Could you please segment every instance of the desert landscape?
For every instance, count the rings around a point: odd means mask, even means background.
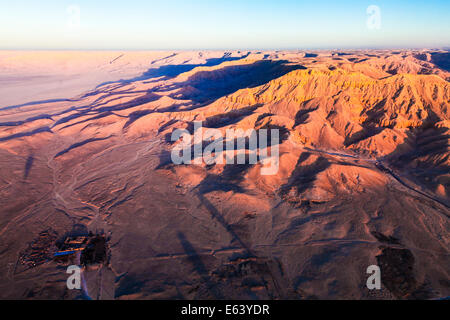
[[[442,299],[450,296],[450,146],[450,52],[445,50],[399,50],[245,51],[1,51],[0,56],[0,299]],[[253,130],[279,129],[279,169],[276,175],[261,175],[261,164],[206,164],[174,165],[170,152],[176,144],[170,137],[176,129],[185,129],[193,135],[193,123],[201,121],[204,128]],[[66,285],[68,261],[55,260],[55,253],[71,247],[74,237],[89,238],[95,250],[74,258],[85,264],[82,290],[69,290]],[[367,289],[367,266],[381,266],[382,290]]]

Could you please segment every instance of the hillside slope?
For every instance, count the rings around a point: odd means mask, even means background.
[[[306,299],[319,298],[408,299],[445,297],[450,295],[449,222],[450,191],[449,128],[450,86],[443,52],[390,52],[386,51],[336,52],[231,52],[207,56],[202,53],[168,53],[141,76],[128,80],[106,83],[67,100],[0,108],[0,232],[2,241],[0,286],[3,298],[75,298],[64,287],[65,274],[52,261],[19,273],[16,258],[44,230],[52,229],[60,236],[78,230],[106,233],[111,251],[108,265],[87,275],[90,296],[97,298],[179,299],[185,298],[208,299]],[[169,156],[174,145],[170,138],[175,129],[186,129],[193,135],[194,121],[202,121],[204,128],[215,128],[225,134],[228,129],[280,129],[280,163],[277,175],[261,175],[261,164],[174,165]],[[382,291],[372,292],[365,287],[367,266],[381,265],[383,286]]]

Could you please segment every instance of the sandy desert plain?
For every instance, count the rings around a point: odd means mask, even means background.
[[[450,296],[450,182],[449,159],[450,52],[442,50],[343,50],[339,51],[279,51],[125,52],[0,51],[0,299],[438,299]],[[280,168],[276,175],[261,175],[261,164],[173,165],[171,133],[178,128],[192,131],[194,121],[202,121],[204,128],[227,129],[279,129]],[[84,290],[67,290],[67,264],[52,259],[58,244],[67,236],[86,235],[90,232],[104,236],[106,257],[101,263],[83,270]],[[368,290],[366,268],[371,265],[381,266],[382,290]]]

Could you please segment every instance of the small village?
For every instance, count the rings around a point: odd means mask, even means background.
[[[53,261],[59,264],[78,264],[84,266],[100,265],[107,262],[108,255],[107,242],[105,236],[101,234],[96,235],[92,233],[86,235],[66,236],[58,240],[57,232],[51,230],[42,231],[35,240],[31,242],[28,248],[21,253],[16,268],[19,273],[49,262]]]

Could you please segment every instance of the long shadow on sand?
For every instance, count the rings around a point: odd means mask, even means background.
[[[102,86],[114,83],[128,84],[137,81],[143,81],[158,78],[158,80],[167,80],[175,77],[183,73],[188,72],[192,70],[197,67],[209,67],[218,65],[224,62],[230,61],[234,61],[244,59],[249,56],[250,52],[249,52],[243,56],[237,57],[231,57],[229,53],[225,53],[222,57],[218,58],[214,58],[206,59],[206,63],[202,64],[189,64],[169,65],[165,65],[155,68],[150,68],[140,76],[129,79],[127,79],[116,81],[110,81],[102,83],[96,87],[98,88]],[[175,54],[171,56],[175,56]]]
[[[27,158],[24,170],[23,180],[27,180],[28,177],[34,162],[34,157],[35,156],[31,155]]]
[[[129,118],[124,128],[125,131],[129,125],[143,116],[156,112],[160,113],[175,112],[182,108],[182,111],[190,111],[206,105],[241,89],[257,87],[297,69],[306,69],[302,65],[291,65],[286,61],[263,60],[244,64],[224,67],[219,69],[195,72],[186,81],[176,82],[170,85],[160,86],[150,90],[130,101],[106,106],[97,103],[70,108],[57,114],[64,116],[51,126],[39,128],[31,132],[16,134],[0,138],[0,142],[16,138],[24,137],[51,130],[55,125],[63,125],[64,128],[110,116],[114,112],[133,108],[157,100],[165,94],[174,99],[189,100],[190,102],[182,104],[175,104],[163,109],[152,109],[131,113],[125,117]],[[100,100],[110,99],[112,96],[123,93],[112,90],[106,92],[99,90],[106,94]],[[45,118],[50,118],[54,115],[45,114]],[[90,94],[99,94],[96,89]],[[212,65],[221,61],[211,61]],[[35,119],[31,118],[22,124]],[[81,117],[80,121],[73,121]],[[91,115],[87,119],[86,115]]]
[[[223,297],[217,288],[217,284],[213,281],[209,275],[209,273],[200,256],[191,243],[187,239],[183,232],[178,232],[177,236],[187,256],[189,261],[193,266],[196,271],[202,279],[203,283],[207,286],[208,291],[213,295],[214,299],[223,299]]]
[[[209,71],[201,71],[194,74],[185,81],[167,86],[158,87],[135,99],[125,103],[120,103],[115,105],[102,107],[95,109],[84,109],[77,113],[71,115],[58,121],[59,124],[70,121],[88,114],[97,113],[92,116],[98,119],[110,115],[110,112],[119,111],[135,107],[150,102],[155,101],[165,92],[173,92],[169,96],[174,99],[191,100],[190,106],[184,108],[183,111],[187,111],[195,109],[213,102],[222,97],[228,95],[241,89],[257,87],[297,69],[304,69],[304,66],[287,64],[287,61],[275,61],[267,60],[236,66],[230,66],[215,70]],[[149,114],[155,112],[161,113],[177,111],[181,105],[177,105],[162,109],[141,111],[137,113],[133,113],[129,115],[131,121],[127,123],[127,127],[133,122],[141,117]],[[92,120],[92,118],[77,122],[77,124]]]

